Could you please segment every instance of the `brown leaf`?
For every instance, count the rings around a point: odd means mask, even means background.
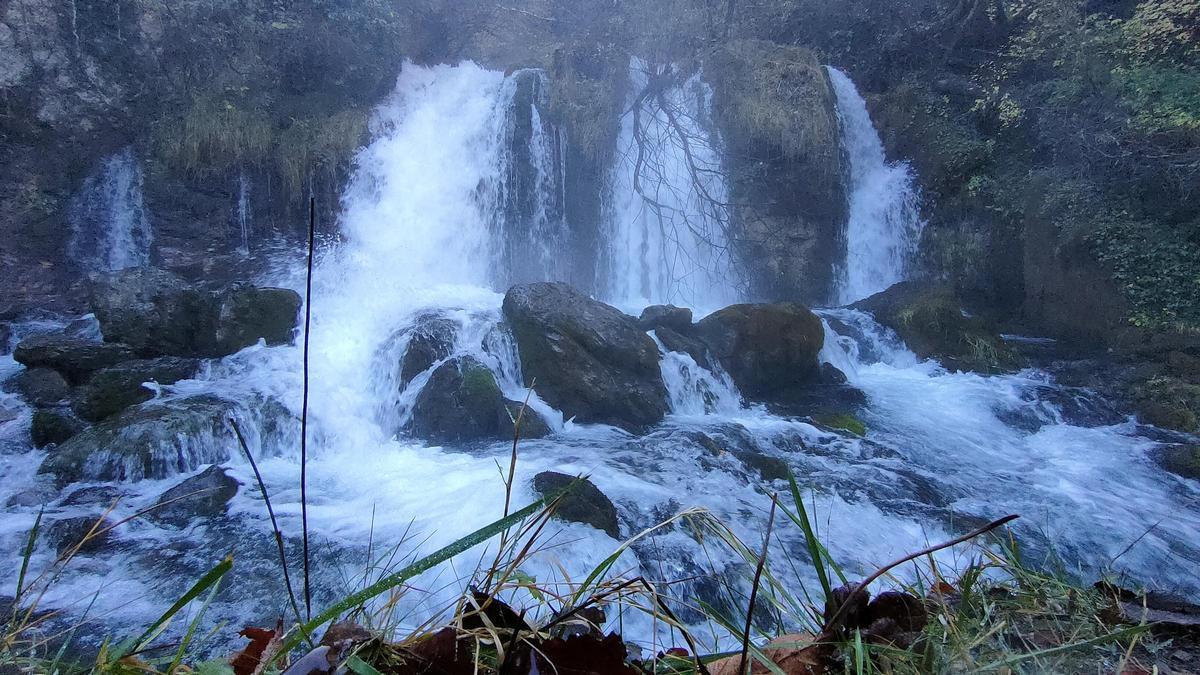
[[[490,627],[500,629],[532,631],[532,629],[520,614],[498,599],[472,588],[471,592],[475,605],[463,616],[462,625],[465,630],[473,630]]]
[[[412,672],[416,675],[473,675],[475,671],[475,657],[474,650],[469,644],[459,644],[457,632],[452,628],[445,628],[406,650],[411,662]]]
[[[859,590],[859,584],[851,583],[832,590],[826,601],[824,612],[825,629],[832,632],[840,633],[867,626],[866,615],[871,593],[865,589]]]
[[[541,641],[535,645],[534,652],[539,672],[563,675],[638,675],[638,671],[634,669],[626,663],[627,650],[622,638],[615,634],[603,638],[588,634],[565,638],[553,638]]]
[[[238,634],[250,640],[249,644],[239,652],[230,660],[230,664],[234,671],[235,675],[254,675],[258,670],[268,646],[273,642],[278,634],[278,630],[271,630],[253,627],[246,627]]]
[[[831,671],[833,651],[829,645],[815,643],[816,638],[812,634],[802,633],[781,636],[772,640],[761,650],[764,656],[769,659],[782,671],[787,675],[816,675]],[[740,675],[737,671],[741,660],[741,656],[733,656],[708,664],[711,675]],[[750,669],[751,675],[765,675],[772,672],[765,664],[748,654],[747,659],[753,662]]]
[[[882,619],[889,619],[894,621],[898,630],[904,632],[914,632],[923,630],[928,621],[928,616],[922,601],[914,595],[896,591],[885,591],[871,601],[866,612],[865,623],[869,626]]]

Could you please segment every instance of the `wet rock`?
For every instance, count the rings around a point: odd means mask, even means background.
[[[554,515],[562,520],[590,525],[604,532],[614,539],[619,539],[619,528],[615,506],[591,481],[556,472],[543,472],[536,475],[533,480],[533,490],[543,497],[553,495],[571,486],[571,490],[560,503]]]
[[[1164,428],[1191,433],[1200,430],[1200,385],[1193,385],[1173,377],[1165,376],[1156,376],[1132,387],[1132,395],[1140,418],[1147,423]]]
[[[514,420],[521,419],[520,434],[520,439],[538,439],[551,435],[552,430],[543,417],[532,408],[525,407],[522,402],[506,399],[501,413],[500,426],[500,434],[503,439],[512,438],[515,430]]]
[[[46,458],[38,472],[52,475],[60,485],[81,480],[109,481],[135,481],[147,478],[159,479],[196,470],[199,466],[225,461],[240,450],[228,420],[242,411],[236,403],[209,394],[186,398],[148,403],[129,409],[82,432],[61,445]],[[265,444],[276,442],[279,422],[273,418],[287,413],[265,403],[257,429]]]
[[[6,508],[43,506],[54,500],[56,493],[53,486],[40,484],[20,491],[9,497],[5,504]]]
[[[156,502],[155,508],[147,515],[152,519],[175,525],[183,525],[195,518],[210,518],[224,515],[228,502],[235,498],[241,483],[227,473],[227,469],[214,465],[197,475],[185,480],[164,492]]]
[[[923,284],[919,282],[902,282],[855,304],[854,308],[871,313],[878,322],[894,330],[910,349],[921,358],[936,358],[948,367],[981,372],[996,372],[1017,367],[1020,362],[1015,352],[1001,338],[998,331],[985,320],[967,312],[953,290],[947,286]]]
[[[659,340],[666,349],[670,351],[688,354],[700,366],[710,370],[712,366],[707,347],[701,340],[691,335],[682,334],[666,327],[659,327],[654,331]]]
[[[786,480],[789,474],[790,468],[785,460],[756,452],[735,451],[734,455],[746,466],[758,472],[762,479],[766,481],[781,480]]]
[[[8,401],[0,401],[0,424],[2,424],[20,419],[21,414],[21,408],[16,402]]]
[[[651,338],[639,329],[635,320],[612,307],[596,301],[561,283],[537,283],[512,287],[504,299],[503,310],[516,340],[526,384],[535,384],[539,395],[569,418],[573,417],[582,422],[611,424],[633,432],[640,432],[661,421],[668,410],[667,394],[659,366],[659,351]]]
[[[103,368],[136,358],[131,349],[127,345],[110,343],[98,343],[85,339],[58,334],[29,337],[17,345],[13,355],[15,360],[30,369],[43,368],[54,370],[64,376],[67,381],[76,384],[83,382],[93,373]]]
[[[218,357],[234,353],[263,339],[270,345],[288,343],[292,338],[301,302],[300,295],[288,289],[262,288],[236,284],[222,291],[212,292],[194,287],[171,273],[153,268],[134,268],[96,276],[92,286],[92,305],[106,340],[126,343],[139,354],[146,356]]]
[[[130,361],[99,370],[72,395],[71,406],[81,418],[94,422],[100,421],[129,407],[153,399],[154,393],[143,384],[153,382],[164,386],[191,377],[199,370],[200,362],[196,359],[171,357],[161,357],[156,359]]]
[[[867,429],[865,424],[860,420],[854,416],[849,414],[826,414],[814,416],[814,421],[821,426],[830,429],[844,431],[848,432],[856,436],[865,436]]]
[[[845,373],[831,363],[823,362],[820,366],[820,375],[819,379],[822,384],[829,385],[847,385],[848,379]]]
[[[61,444],[67,441],[85,429],[87,424],[75,416],[69,409],[61,408],[47,408],[34,411],[30,429],[31,438],[35,447],[41,448],[54,444]]]
[[[729,374],[742,393],[750,399],[762,401],[789,395],[819,382],[821,373],[818,355],[824,343],[824,330],[820,319],[805,307],[789,303],[756,305],[746,304],[730,306],[712,314],[697,324],[697,332],[715,358]]]
[[[61,501],[60,506],[66,507],[88,505],[100,505],[106,507],[111,506],[124,495],[117,487],[101,485],[81,488],[72,492]]]
[[[59,520],[50,524],[46,532],[47,539],[61,557],[78,547],[78,554],[89,554],[102,551],[108,547],[114,539],[111,529],[114,523],[100,515],[91,515]]]
[[[454,321],[434,314],[419,317],[415,326],[411,330],[408,337],[408,344],[401,359],[400,370],[400,387],[404,387],[416,376],[452,354],[458,326]]]
[[[1200,445],[1179,445],[1161,450],[1158,454],[1157,460],[1163,468],[1170,472],[1189,479],[1200,480]]]
[[[492,372],[482,363],[470,356],[460,356],[445,362],[435,370],[415,401],[412,414],[412,431],[418,437],[438,442],[451,442],[501,438],[501,414],[506,415],[503,395]]]
[[[677,307],[670,305],[656,305],[645,308],[637,321],[638,327],[645,331],[656,330],[662,328],[666,328],[681,334],[686,334],[691,328],[693,324],[693,315],[690,309]]]
[[[32,405],[40,407],[52,406],[66,401],[70,394],[70,386],[66,379],[56,371],[48,368],[29,368],[19,373],[13,378],[12,387]]]

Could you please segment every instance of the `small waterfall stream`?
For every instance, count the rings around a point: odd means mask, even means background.
[[[144,265],[149,262],[153,233],[142,193],[143,179],[142,171],[132,148],[125,149],[102,159],[87,177],[69,205],[69,219],[72,231],[67,254],[88,271],[111,271]]]
[[[922,229],[914,180],[908,166],[902,163],[888,163],[882,143],[869,115],[866,103],[849,77],[831,66],[828,71],[836,95],[838,117],[841,128],[843,152],[849,164],[848,188],[849,216],[846,231],[847,258],[838,273],[837,304],[849,304],[886,289],[903,279],[906,268],[916,251]]]
[[[637,533],[684,507],[706,507],[747,541],[760,541],[771,489],[787,489],[754,468],[761,457],[788,465],[811,496],[825,543],[850,577],[961,529],[958,525],[1020,511],[1018,530],[1029,556],[1057,560],[1083,576],[1125,570],[1144,583],[1200,597],[1193,561],[1200,558],[1200,485],[1161,472],[1152,459],[1162,444],[1129,419],[1072,401],[1095,399],[1091,392],[1065,389],[1037,370],[994,377],[948,372],[933,361],[922,362],[869,316],[852,310],[827,310],[824,359],[838,366],[867,395],[865,439],[832,432],[807,419],[781,417],[745,403],[727,375],[659,344],[672,413],[642,438],[605,426],[576,424],[533,396],[554,435],[521,443],[514,501],[531,501],[531,476],[545,470],[586,474],[617,505],[622,535]],[[394,93],[376,110],[370,145],[360,151],[341,214],[342,243],[320,252],[313,298],[309,487],[318,605],[362,585],[368,553],[399,544],[399,557],[431,552],[496,519],[506,500],[496,461],[507,462],[510,442],[441,447],[412,438],[403,431],[413,401],[437,364],[403,383],[394,368],[418,327],[431,316],[453,327],[451,356],[471,355],[494,371],[507,398],[525,399],[519,362],[500,322],[501,293],[513,278],[554,280],[570,228],[561,215],[563,136],[541,116],[540,74],[528,70],[507,76],[466,63],[427,67],[405,64]],[[238,551],[238,592],[217,597],[208,619],[261,624],[287,612],[263,504],[248,463],[234,458],[231,471],[243,484],[226,520],[174,529],[138,519],[122,534],[117,552],[73,569],[43,604],[81,613],[91,600],[108,625],[140,625],[227,550]],[[705,310],[737,300],[715,214],[704,211],[663,113],[650,102],[639,117],[644,132],[663,141],[646,165],[666,210],[656,212],[632,185],[633,118],[624,118],[614,184],[608,267],[600,278],[607,298],[632,312],[652,302],[675,301]],[[901,165],[887,165],[853,86],[832,71],[842,103],[855,183],[843,298],[856,299],[898,279],[917,231],[911,179]],[[300,347],[254,347],[211,364],[198,378],[162,388],[166,398],[209,392],[236,400],[270,397],[295,414],[300,410]],[[616,568],[685,581],[672,588],[720,604],[720,588],[745,583],[745,563],[674,529],[646,539],[622,554]],[[611,553],[617,542],[585,524],[563,524],[552,545],[521,570],[547,584],[567,573],[577,581]],[[405,627],[446,612],[486,552],[479,548],[415,579],[396,605]],[[294,442],[263,446],[259,466],[287,537],[300,532],[299,462]],[[690,116],[694,155],[717,168],[719,142],[703,129],[709,92],[695,76],[664,96]],[[27,448],[2,454],[0,500],[35,482],[42,453]],[[122,518],[150,505],[176,478],[118,486],[124,497],[112,517]],[[38,515],[35,505],[8,505],[0,529],[0,542],[15,551]],[[773,538],[771,554],[803,565],[808,550],[800,532],[780,527]],[[136,203],[136,167],[130,153],[99,175],[125,177],[122,189],[103,191]],[[642,614],[608,618],[629,640],[651,644],[656,630]],[[729,644],[728,635],[679,608],[706,645]],[[55,497],[48,518],[84,512]],[[301,289],[302,268],[268,281]],[[512,250],[512,240],[537,243],[533,250]],[[715,170],[706,190],[725,190]],[[938,561],[953,569],[955,552],[944,552]],[[138,233],[145,216],[125,221]],[[646,76],[634,62],[634,85]],[[14,369],[5,355],[0,373]]]

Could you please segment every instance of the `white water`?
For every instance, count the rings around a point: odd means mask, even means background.
[[[237,199],[232,219],[240,238],[238,250],[242,255],[249,255],[250,248],[252,217],[249,181],[244,171],[239,173],[237,184]]]
[[[865,314],[826,312],[828,344],[823,354],[867,393],[867,439],[843,436],[746,406],[725,373],[704,371],[690,356],[666,351],[661,364],[673,411],[662,425],[640,438],[609,428],[574,424],[534,398],[555,435],[521,443],[514,502],[531,501],[530,478],[542,470],[585,474],[617,504],[623,537],[637,532],[686,507],[708,508],[753,546],[760,542],[771,491],[787,489],[785,483],[767,483],[748,460],[758,455],[787,463],[811,497],[822,538],[851,577],[981,520],[1019,511],[1018,535],[1038,562],[1054,547],[1068,570],[1090,577],[1109,569],[1126,570],[1138,581],[1200,597],[1194,566],[1200,555],[1200,485],[1163,473],[1150,458],[1159,445],[1126,419],[1092,410],[1093,396],[1056,386],[1041,372],[995,377],[947,372],[931,362],[921,362]],[[502,441],[449,448],[432,447],[403,433],[402,426],[429,370],[401,388],[395,368],[419,315],[433,311],[456,326],[455,353],[472,355],[490,366],[510,399],[526,396],[510,341],[496,327],[507,259],[499,236],[530,221],[496,218],[506,202],[514,78],[465,64],[427,68],[406,65],[392,97],[380,107],[343,205],[343,243],[320,254],[313,303],[309,486],[318,606],[361,584],[369,560],[393,568],[495,520],[503,509],[504,491],[496,463],[507,466],[510,444]],[[93,613],[108,632],[116,625],[141,626],[231,548],[237,561],[236,591],[216,601],[209,618],[262,625],[287,612],[263,504],[248,464],[224,447],[242,487],[227,520],[196,523],[181,533],[140,519],[121,531],[114,553],[84,557],[44,603],[80,613],[99,591]],[[691,578],[670,591],[719,602],[723,583],[745,591],[752,568],[677,528],[646,539],[621,556],[616,572],[667,581]],[[299,413],[301,372],[298,347],[252,348],[213,364],[198,379],[163,388],[166,397],[215,392],[241,402],[268,394]],[[546,549],[522,570],[544,582],[584,576],[618,544],[587,525],[570,524],[550,532]],[[400,624],[410,627],[449,608],[486,552],[480,547],[416,579],[397,605]],[[47,491],[49,520],[95,511],[58,502],[59,493],[33,475],[44,454],[21,446],[29,410],[0,430],[0,499],[32,485]],[[261,448],[260,465],[296,564],[300,526],[299,465],[294,441]],[[38,505],[9,507],[0,523],[0,545],[16,551],[37,516]],[[635,614],[609,618],[612,626],[655,651],[676,642]],[[116,518],[147,508],[176,478],[120,486],[126,493]],[[772,559],[791,558],[802,571],[807,550],[796,528],[779,527]],[[956,550],[938,558],[948,571],[963,562]],[[724,637],[716,630],[700,630],[700,642],[713,645]],[[33,562],[40,570],[53,555],[43,548]],[[300,270],[276,282],[300,287]],[[644,257],[638,265],[669,265],[670,259]],[[720,286],[695,297],[715,302]],[[613,288],[625,277],[623,268],[612,270]],[[18,370],[5,356],[0,375]],[[640,302],[671,300],[671,294],[641,298]],[[15,583],[13,568],[0,581]],[[790,580],[791,566],[775,570]]]
[[[606,251],[600,282],[605,300],[623,308],[640,308],[652,304],[671,303],[710,311],[738,300],[737,284],[725,231],[729,223],[728,190],[721,166],[719,138],[711,130],[712,91],[697,72],[680,85],[666,89],[660,97],[640,97],[648,82],[650,66],[635,58],[630,63],[630,93],[621,123],[607,216]]]
[[[69,216],[72,232],[68,245],[68,255],[88,271],[109,271],[144,265],[149,263],[153,234],[142,192],[143,180],[142,170],[132,149],[127,148],[100,161],[72,199],[69,208]]]
[[[923,225],[919,215],[918,196],[910,169],[905,163],[887,162],[882,143],[869,115],[866,103],[849,77],[835,68],[828,69],[836,96],[843,152],[849,164],[848,188],[849,214],[845,235],[847,250],[846,262],[838,272],[837,304],[849,304],[886,289],[903,279],[907,267],[916,251]]]

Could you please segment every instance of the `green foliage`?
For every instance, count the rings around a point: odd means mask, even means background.
[[[1148,0],[1139,4],[1135,14],[1129,25],[1129,34],[1132,39],[1132,49],[1143,59],[1150,61],[1185,61],[1200,58],[1200,0]]]
[[[1131,321],[1140,326],[1159,327],[1177,324],[1200,325],[1200,249],[1196,242],[1196,234],[1200,232],[1200,220],[1189,227],[1165,227],[1153,222],[1131,217],[1126,213],[1110,213],[1104,220],[1097,223],[1091,239],[1101,260],[1111,266],[1116,281],[1120,284],[1132,307]]]
[[[822,426],[837,430],[843,430],[857,436],[865,436],[867,431],[867,426],[860,420],[851,414],[843,413],[835,414],[817,416],[814,420]]]
[[[1200,133],[1200,71],[1191,71],[1157,65],[1143,65],[1139,64],[1115,68],[1113,74],[1116,85],[1120,90],[1123,104],[1129,112],[1136,130],[1144,135],[1179,131]]]

